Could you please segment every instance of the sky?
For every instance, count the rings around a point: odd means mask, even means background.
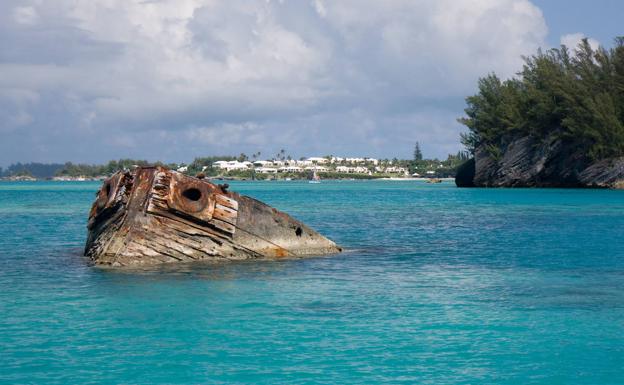
[[[613,0],[580,1],[530,0],[226,0],[83,0],[2,0],[0,8],[0,167],[17,161],[101,163],[118,157],[188,163],[193,157],[261,152],[261,158],[269,158],[283,148],[291,157],[331,155],[411,158],[415,141],[419,142],[426,157],[444,157],[461,149],[459,134],[465,130],[456,120],[463,115],[464,97],[475,93],[477,79],[493,71],[504,79],[514,75],[523,66],[521,56],[561,44],[575,45],[585,36],[594,45],[610,46],[615,35],[624,35],[621,24],[624,14],[624,2]]]

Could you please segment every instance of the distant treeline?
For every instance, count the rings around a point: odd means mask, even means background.
[[[163,165],[170,167],[178,167],[174,164],[164,164],[160,162],[152,163],[145,160],[123,159],[118,160],[112,160],[103,165],[77,164],[70,162],[63,164],[22,163],[13,164],[4,170],[0,167],[0,176],[31,176],[42,179],[55,177],[55,176],[78,177],[82,176],[89,177],[107,176],[119,170],[129,169],[136,165],[143,166],[152,164]]]
[[[219,160],[229,161],[234,160],[240,161],[249,159],[244,153],[237,156],[226,155],[222,156],[197,157],[190,163],[176,163],[150,162],[144,160],[128,159],[112,160],[102,165],[66,163],[62,164],[20,163],[13,164],[3,171],[0,167],[0,177],[19,176],[31,176],[41,179],[56,177],[86,177],[91,178],[108,176],[119,170],[128,170],[136,166],[159,165],[174,169],[185,166],[187,175],[195,175],[201,172],[208,176],[216,176],[225,174],[222,169],[212,167],[213,163]],[[443,177],[454,176],[456,167],[468,158],[468,154],[464,152],[459,152],[455,155],[449,155],[446,160],[430,159],[424,159],[417,143],[413,160],[387,159],[381,160],[381,164],[390,164],[408,169],[410,173],[418,173],[424,175],[427,170],[435,170],[436,176]],[[233,171],[227,174],[231,176],[246,177],[251,177],[251,170],[247,171]],[[290,158],[284,155],[284,159]]]
[[[108,176],[117,171],[130,169],[136,166],[158,165],[167,167],[173,169],[177,169],[181,164],[174,163],[154,162],[150,162],[146,160],[126,159],[121,159],[117,160],[112,160],[103,165],[91,164],[80,164],[69,162],[62,164],[57,163],[47,164],[33,162],[29,163],[15,163],[4,169],[0,167],[0,177],[19,176],[30,176],[41,179],[56,177],[91,177]],[[237,157],[229,156],[214,156],[197,158],[187,166],[190,173],[196,173],[201,171],[204,166],[209,167],[217,160],[233,160]]]
[[[47,178],[55,175],[57,171],[63,168],[64,164],[58,164],[28,163],[21,163],[17,162],[4,169],[0,167],[0,177],[7,176],[32,176],[38,178]]]
[[[536,54],[525,59],[525,64],[518,78],[502,81],[494,73],[479,80],[479,93],[467,98],[466,117],[459,120],[470,129],[461,139],[471,152],[481,145],[494,156],[511,137],[526,136],[542,139],[550,138],[561,139],[575,148],[582,149],[588,157],[594,160],[624,155],[624,37],[617,37],[613,48],[607,50],[601,47],[594,50],[585,38],[573,53],[565,46]]]
[[[103,165],[74,164],[70,162],[65,163],[61,169],[57,170],[54,176],[66,176],[70,177],[83,176],[89,177],[106,176],[110,175],[117,171],[131,169],[136,166],[160,165],[172,168],[176,168],[178,164],[167,164],[160,162],[149,162],[145,160],[125,159],[120,159],[118,160],[112,160]]]

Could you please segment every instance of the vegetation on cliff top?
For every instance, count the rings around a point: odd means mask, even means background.
[[[482,146],[496,156],[507,141],[518,136],[530,136],[540,139],[555,137],[585,152],[591,160],[595,160],[624,155],[624,37],[617,37],[611,49],[593,49],[585,38],[572,53],[567,47],[563,46],[525,58],[525,64],[518,77],[503,81],[493,74],[479,80],[479,93],[467,98],[466,117],[458,120],[469,128],[469,132],[462,135],[462,142],[473,154],[476,147]]]

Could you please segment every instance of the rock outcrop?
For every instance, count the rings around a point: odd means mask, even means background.
[[[475,165],[475,160],[476,159],[472,158],[460,165],[457,169],[456,173],[455,182],[458,187],[474,187]]]
[[[596,162],[592,162],[585,152],[575,146],[554,137],[539,141],[531,137],[526,136],[514,138],[493,150],[483,146],[478,147],[475,152],[475,157],[460,167],[457,172],[456,183],[459,187],[586,187],[611,188],[622,188],[624,184],[624,157],[607,159]]]

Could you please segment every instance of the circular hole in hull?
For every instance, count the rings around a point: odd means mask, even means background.
[[[202,196],[202,194],[200,190],[196,188],[188,188],[182,192],[182,196],[187,199],[195,202],[200,200]]]

